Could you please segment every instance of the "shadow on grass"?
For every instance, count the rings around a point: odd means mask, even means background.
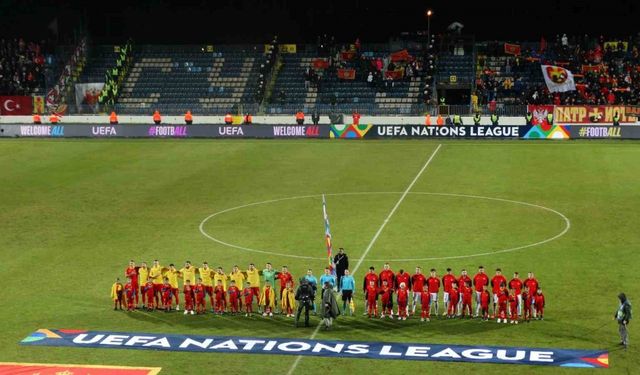
[[[160,327],[171,327],[172,331],[177,327],[184,327],[189,331],[195,331],[203,335],[211,334],[234,335],[249,334],[254,336],[309,337],[321,321],[320,316],[310,316],[310,327],[304,327],[303,317],[298,328],[294,327],[294,319],[278,315],[271,317],[263,317],[257,314],[247,317],[243,315],[216,315],[209,313],[202,315],[185,315],[181,312],[173,312],[167,313],[159,311],[149,312],[143,310],[125,314],[128,319],[140,321],[158,323]],[[445,335],[450,336],[467,335],[511,328],[516,328],[510,324],[499,324],[494,321],[483,321],[475,319],[435,319],[430,322],[420,322],[420,318],[410,318],[405,321],[375,318],[371,319],[364,316],[340,316],[334,322],[334,326],[328,331],[321,329],[318,334],[322,338],[339,337],[343,339],[360,340],[373,339],[378,342],[384,334],[392,336],[394,340],[400,337],[405,337],[415,340],[423,339],[432,335]]]

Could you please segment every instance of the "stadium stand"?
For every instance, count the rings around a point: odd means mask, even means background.
[[[215,52],[206,50],[206,47],[191,45],[178,46],[158,45],[144,45],[134,47],[132,67],[124,81],[116,109],[118,113],[137,114],[149,114],[157,109],[164,114],[182,114],[187,110],[200,114],[219,114],[242,111],[242,107],[255,107],[255,90],[259,73],[259,62],[264,46],[230,46],[216,47]]]
[[[80,82],[84,83],[103,82],[105,81],[105,72],[115,64],[116,56],[113,45],[96,45],[90,47],[86,66],[80,78]]]
[[[640,61],[638,49],[640,47],[638,38],[629,38],[625,40],[610,40],[603,37],[593,38],[586,36],[579,38],[558,37],[556,43],[525,44],[521,45],[522,52],[520,56],[505,54],[502,43],[486,43],[480,46],[477,61],[477,92],[480,104],[486,104],[495,99],[498,103],[509,104],[550,104],[561,105],[584,104],[637,104],[640,97]],[[565,93],[550,93],[546,88],[540,66],[541,64],[556,65],[566,68],[574,74],[577,90]]]
[[[282,54],[282,66],[278,74],[272,95],[266,108],[266,113],[294,113],[299,110],[310,112],[317,110],[322,113],[331,112],[350,113],[355,110],[364,113],[391,114],[411,114],[421,102],[420,91],[423,86],[423,59],[418,50],[407,50],[395,56],[386,46],[373,45],[356,48],[355,45],[330,53],[328,57],[322,57],[325,53],[314,46],[306,46],[294,54]]]
[[[7,95],[29,95],[33,93],[43,93],[45,86],[45,74],[44,76],[45,64],[44,47],[39,43],[26,41],[22,38],[4,39],[0,39],[0,94]]]

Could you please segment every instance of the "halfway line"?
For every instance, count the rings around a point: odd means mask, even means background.
[[[400,198],[389,213],[366,248],[363,254],[359,259],[351,274],[354,275],[362,264],[365,258],[377,240],[383,230],[400,205],[423,173],[434,158],[443,144],[439,144],[436,148],[403,193]],[[292,375],[296,369],[302,358],[299,354],[286,375]],[[322,322],[320,322],[308,340],[314,339],[318,333],[322,325]]]

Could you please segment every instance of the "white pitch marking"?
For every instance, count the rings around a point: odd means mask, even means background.
[[[382,231],[406,196],[427,167],[431,162],[441,147],[443,145],[439,144],[435,150],[434,150],[429,158],[405,190],[395,205],[389,213],[370,242],[350,274],[355,275],[358,269],[377,240]],[[286,375],[292,375],[300,362],[302,358],[299,354]],[[316,328],[308,340],[313,340],[318,333],[322,325],[322,320]]]
[[[552,237],[533,243],[515,247],[504,249],[467,255],[440,257],[414,258],[386,259],[370,259],[370,261],[378,262],[387,261],[424,261],[435,260],[462,259],[515,251],[542,245],[555,240],[565,235],[571,227],[571,223],[569,218],[557,210],[547,207],[531,203],[506,199],[464,194],[421,192],[409,192],[408,194],[442,196],[457,197],[475,199],[481,199],[493,201],[510,203],[532,207],[547,211],[556,214],[564,221],[565,225],[562,231]],[[269,200],[261,202],[256,202],[223,210],[206,217],[201,223],[199,227],[202,234],[211,240],[225,246],[234,248],[245,251],[292,258],[318,260],[324,260],[327,258],[295,255],[272,251],[249,248],[225,242],[212,236],[204,231],[204,226],[206,222],[216,216],[232,211],[244,208],[263,204],[274,203],[289,200],[312,198],[316,198],[321,196],[321,194],[299,196]],[[349,192],[345,193],[330,193],[324,195],[331,196],[346,196],[351,195],[402,194],[402,192]],[[357,257],[353,259],[360,261]]]

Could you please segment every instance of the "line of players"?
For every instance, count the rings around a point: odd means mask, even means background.
[[[514,272],[512,280],[507,281],[500,268],[496,269],[494,276],[490,280],[483,266],[479,267],[477,274],[471,280],[466,270],[462,269],[459,277],[455,276],[449,267],[442,278],[438,277],[435,269],[431,269],[428,277],[422,273],[421,268],[417,266],[414,274],[410,275],[401,269],[397,274],[392,271],[389,264],[385,263],[381,272],[376,274],[374,267],[370,267],[363,281],[364,302],[366,307],[364,314],[370,318],[378,316],[378,296],[381,300],[380,318],[388,317],[393,319],[393,293],[397,294],[396,298],[398,319],[406,320],[408,315],[415,315],[418,305],[422,322],[429,322],[432,315],[439,316],[439,295],[441,286],[443,290],[442,297],[444,308],[442,315],[448,318],[480,317],[484,320],[497,318],[497,322],[517,324],[521,319],[528,322],[532,319],[543,319],[545,299],[538,281],[531,271],[523,282],[520,278],[518,272]],[[472,304],[475,300],[475,312],[472,316]],[[487,290],[491,286],[491,294]]]
[[[399,319],[406,320],[407,316],[415,314],[419,304],[421,321],[430,321],[431,316],[439,314],[439,291],[443,288],[442,299],[444,306],[443,316],[450,318],[459,317],[480,317],[485,320],[497,317],[499,322],[517,323],[521,318],[529,322],[532,318],[543,319],[545,300],[534,273],[529,272],[527,279],[521,280],[517,272],[508,282],[498,267],[491,280],[481,265],[472,280],[465,269],[461,270],[461,275],[457,278],[449,268],[442,278],[437,277],[435,268],[431,270],[428,278],[418,266],[413,276],[401,270],[396,274],[386,262],[378,275],[372,266],[363,278],[365,315],[371,317],[378,316],[378,299],[381,300],[380,318],[393,317],[393,294],[396,293],[397,313]],[[138,267],[132,260],[124,272],[128,282],[124,286],[117,281],[111,289],[115,307],[122,304],[126,296],[127,310],[131,311],[139,306],[139,294],[142,301],[142,308],[170,311],[175,301],[175,310],[180,310],[180,292],[177,279],[183,279],[182,291],[185,301],[185,314],[204,313],[206,309],[206,295],[210,300],[211,311],[220,314],[226,311],[237,313],[244,309],[246,315],[253,313],[253,300],[257,300],[259,313],[272,316],[278,301],[282,313],[292,317],[296,306],[293,277],[285,265],[280,272],[274,270],[269,262],[261,272],[251,263],[245,272],[234,266],[232,272],[227,275],[220,266],[214,270],[205,261],[201,267],[194,267],[188,260],[180,271],[172,264],[164,268],[156,259],[150,269],[144,262]],[[345,275],[331,276],[328,267],[320,279],[321,286],[327,281],[341,292],[343,301],[343,310],[350,306],[355,289],[352,285],[350,290],[345,289]],[[304,277],[315,288],[318,282],[310,269]],[[279,294],[276,295],[276,279],[280,282]],[[475,312],[472,316],[472,304],[475,300]],[[265,283],[261,291],[261,280]],[[487,290],[491,286],[492,294]]]
[[[111,296],[114,302],[114,310],[126,303],[128,312],[140,308],[152,310],[160,309],[165,311],[180,310],[180,294],[184,299],[184,314],[206,313],[207,296],[209,296],[211,313],[221,314],[226,312],[237,313],[244,311],[247,316],[253,313],[253,303],[255,299],[258,304],[258,312],[266,316],[274,316],[278,300],[280,311],[288,317],[293,317],[296,306],[293,276],[284,265],[280,271],[276,271],[269,262],[264,269],[259,271],[252,262],[245,271],[240,271],[236,265],[229,274],[225,274],[222,267],[210,268],[207,262],[203,262],[202,267],[194,267],[189,260],[179,271],[172,263],[166,268],[155,259],[151,268],[144,261],[138,267],[132,259],[125,270],[126,284],[122,285],[118,278],[112,287]],[[306,277],[316,289],[317,281],[309,270]],[[280,284],[279,292],[276,296],[276,282]],[[183,283],[182,291],[179,288],[179,278]],[[333,280],[332,285],[335,285],[335,277],[331,276]],[[264,283],[263,289],[259,286]]]

